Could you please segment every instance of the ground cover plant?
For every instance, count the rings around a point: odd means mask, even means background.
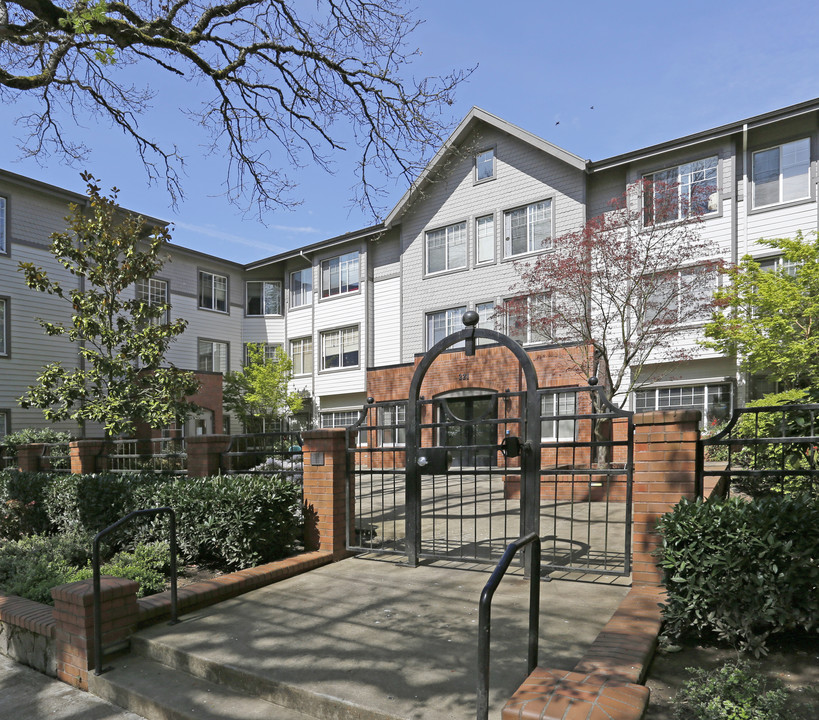
[[[83,475],[31,473],[9,470],[0,473],[0,591],[50,603],[50,587],[91,577],[90,557],[93,535],[135,509],[170,506],[176,511],[179,564],[194,564],[220,571],[240,569],[281,558],[291,550],[299,534],[301,487],[277,476],[225,476],[193,478],[144,474],[95,474]],[[102,542],[103,573],[138,580],[143,595],[164,589],[170,557],[167,514],[152,518],[135,518]]]

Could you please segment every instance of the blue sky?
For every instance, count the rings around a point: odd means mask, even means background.
[[[454,68],[479,67],[459,90],[450,120],[455,125],[475,104],[582,157],[596,160],[818,97],[819,6],[814,1],[748,2],[690,0],[686,3],[655,1],[558,3],[527,0],[488,1],[417,0],[417,16],[425,21],[411,41],[423,52],[412,67],[414,76],[442,74]],[[243,215],[219,194],[224,171],[223,159],[202,156],[196,123],[175,107],[180,97],[196,102],[196,86],[166,88],[156,76],[147,78],[160,93],[142,127],[162,141],[178,142],[189,155],[184,187],[187,198],[174,211],[162,186],[149,187],[133,147],[118,131],[85,118],[77,132],[96,149],[83,167],[94,173],[106,188],[117,185],[123,206],[173,222],[175,243],[239,262],[247,262],[373,224],[376,219],[351,206],[355,179],[352,152],[338,154],[333,177],[311,168],[292,172],[303,204],[294,210],[268,213],[264,223]],[[84,191],[78,168],[70,168],[51,157],[44,168],[33,159],[20,161],[14,138],[22,131],[13,125],[15,107],[0,108],[0,119],[7,141],[0,150],[2,168],[80,192]],[[389,204],[398,200],[406,187],[396,183]]]

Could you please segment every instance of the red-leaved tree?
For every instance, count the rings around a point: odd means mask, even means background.
[[[530,261],[517,264],[519,279],[512,289],[515,297],[501,308],[511,334],[527,329],[529,339],[564,344],[570,363],[586,377],[597,376],[607,391],[607,396],[622,406],[632,389],[658,378],[642,371],[648,363],[671,363],[690,358],[689,343],[684,342],[681,330],[709,320],[715,306],[713,297],[721,261],[715,255],[717,248],[699,233],[703,214],[712,210],[715,197],[713,186],[686,188],[643,181],[632,186],[620,197],[611,202],[609,211],[588,221],[581,229],[556,238],[549,249]]]

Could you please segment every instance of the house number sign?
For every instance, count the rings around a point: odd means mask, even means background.
[[[469,380],[469,373],[459,373],[457,378],[460,382],[461,381]]]

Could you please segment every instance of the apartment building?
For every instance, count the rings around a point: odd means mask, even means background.
[[[636,182],[657,180],[678,185],[681,195],[706,184],[710,189],[700,231],[713,243],[713,256],[732,262],[749,253],[772,265],[778,261],[758,239],[814,232],[819,226],[817,195],[819,99],[602,160],[584,159],[478,108],[471,110],[408,192],[380,224],[244,265],[174,246],[160,276],[134,291],[163,295],[170,300],[173,316],[187,318],[189,327],[167,356],[176,366],[218,374],[241,366],[247,342],[284,347],[294,362],[293,386],[307,399],[300,423],[347,426],[370,395],[377,400],[402,399],[418,358],[439,339],[459,328],[464,310],[477,310],[483,327],[495,324],[494,309],[509,299],[516,277],[515,263],[549,251],[552,240],[608,209],[608,203]],[[46,338],[34,318],[67,319],[65,307],[52,298],[26,289],[16,268],[20,261],[32,261],[60,274],[47,250],[49,233],[63,229],[67,202],[85,202],[83,196],[0,170],[0,432],[45,424],[39,411],[19,409],[16,400],[46,360],[77,363],[76,352],[60,338]],[[769,389],[764,378],[746,378],[737,372],[736,360],[697,346],[701,325],[680,326],[679,342],[691,347],[691,359],[668,370],[658,357],[652,382],[639,388],[627,401],[633,410],[693,407],[703,410],[706,420],[723,417],[731,407]],[[555,389],[552,397],[558,412],[563,401],[559,388],[583,383],[561,358],[562,348],[547,345],[525,324],[502,328],[525,346],[538,364],[541,385]],[[431,391],[466,398],[519,383],[514,363],[496,359],[485,375],[463,378],[454,365]],[[197,430],[218,430],[217,415]],[[59,276],[68,285],[77,279]]]

